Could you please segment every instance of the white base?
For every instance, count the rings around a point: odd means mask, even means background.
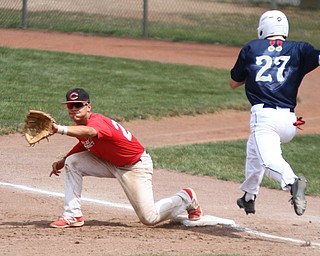
[[[235,225],[235,223],[234,221],[229,219],[225,219],[209,215],[206,215],[202,216],[200,220],[195,221],[191,221],[189,220],[187,215],[178,215],[176,218],[172,219],[172,222],[176,223],[180,223],[186,226],[191,226],[189,227],[198,226],[212,226],[220,224],[221,225]]]

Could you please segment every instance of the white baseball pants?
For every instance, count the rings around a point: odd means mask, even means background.
[[[264,175],[276,180],[280,183],[282,189],[287,190],[289,184],[293,184],[297,177],[289,165],[282,156],[281,143],[286,143],[292,140],[296,133],[296,128],[293,124],[296,120],[296,115],[288,109],[279,108],[275,109],[271,108],[263,108],[263,104],[253,105],[251,109],[250,127],[251,133],[247,142],[247,152],[245,172],[245,180],[240,187],[242,190],[251,194],[257,195]]]
[[[153,225],[181,214],[191,203],[191,199],[186,192],[182,190],[170,197],[161,200],[155,203],[154,201],[152,180],[153,170],[153,163],[149,154],[144,152],[141,157],[141,161],[133,165],[118,167],[100,159],[87,150],[70,156],[66,159],[65,166],[65,183],[64,216],[69,216],[76,217],[83,216],[80,203],[83,180],[83,176],[91,176],[103,178],[116,178],[119,182],[136,213],[141,222],[146,225]]]

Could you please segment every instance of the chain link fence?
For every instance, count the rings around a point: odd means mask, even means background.
[[[0,0],[0,28],[28,29],[52,31],[71,32],[108,36],[139,37],[177,41],[193,41],[207,43],[215,43],[239,46],[256,37],[256,29],[259,17],[265,10],[277,8],[285,12],[290,22],[290,31],[289,38],[293,40],[305,40],[319,47],[320,43],[319,37],[313,37],[319,34],[319,16],[320,0],[314,0],[179,0],[56,0]]]

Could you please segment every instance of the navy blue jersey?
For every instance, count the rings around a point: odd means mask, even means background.
[[[319,66],[320,51],[315,49],[313,46],[305,42],[285,41],[277,39],[275,40],[263,39],[251,41],[241,49],[236,63],[231,71],[231,77],[234,81],[239,82],[245,81],[245,87],[247,98],[252,105],[263,103],[269,105],[277,106],[285,108],[295,108],[298,90],[303,78],[306,74]]]

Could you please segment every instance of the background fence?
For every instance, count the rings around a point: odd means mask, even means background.
[[[239,46],[256,37],[256,32],[259,16],[266,10],[276,8],[285,12],[290,22],[290,30],[289,39],[308,41],[316,46],[320,46],[319,31],[320,24],[319,17],[320,0],[194,0],[60,0],[0,0],[0,27],[9,28],[70,32],[75,32],[109,36],[141,37],[177,41],[194,41],[206,43],[215,43]]]

